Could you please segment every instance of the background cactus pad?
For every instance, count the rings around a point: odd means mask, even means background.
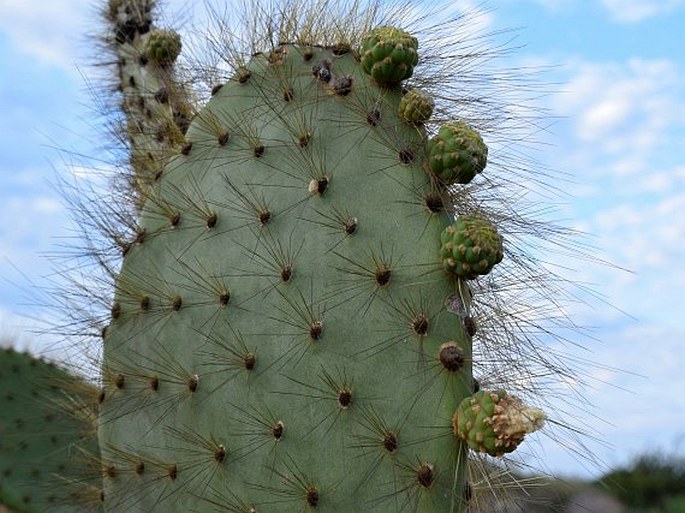
[[[54,364],[11,349],[0,349],[0,504],[5,504],[18,513],[76,513],[86,506],[94,512],[100,503],[99,467],[97,445],[94,438],[95,400],[97,393],[93,386],[69,374]]]

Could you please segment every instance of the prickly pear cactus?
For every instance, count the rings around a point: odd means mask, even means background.
[[[142,208],[135,243],[126,247],[108,327],[105,331],[99,428],[106,509],[109,513],[175,511],[296,512],[315,510],[333,513],[415,511],[425,513],[464,511],[468,500],[466,479],[467,443],[453,433],[453,416],[460,403],[473,394],[471,324],[465,314],[473,298],[467,281],[476,275],[445,271],[441,255],[442,238],[460,207],[451,202],[446,180],[428,166],[428,134],[416,118],[404,116],[402,80],[411,76],[419,60],[417,39],[400,29],[384,26],[359,39],[335,44],[290,41],[255,55],[221,86],[191,124],[181,148],[151,185]],[[474,136],[470,136],[450,140],[451,151],[469,153]],[[502,258],[501,240],[486,256],[489,269]]]
[[[182,144],[193,110],[191,97],[174,64],[181,50],[181,36],[173,30],[156,28],[153,23],[156,0],[108,0],[104,15],[109,28],[105,39],[107,47],[116,59],[118,71],[117,86],[122,94],[121,108],[126,121],[125,136],[126,142],[130,149],[129,155],[134,193],[139,196],[138,202],[142,202],[150,184],[161,171],[171,155],[177,152]]]
[[[10,349],[0,349],[0,502],[18,513],[42,513],[48,511],[62,513],[80,512],[85,504],[95,510],[100,502],[99,469],[94,427],[94,412],[88,407],[93,403],[85,397],[92,388],[54,365]],[[94,474],[87,471],[89,467],[95,470]]]

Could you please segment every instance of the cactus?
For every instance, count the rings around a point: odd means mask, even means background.
[[[193,103],[188,90],[174,66],[181,49],[180,35],[171,29],[156,29],[153,22],[156,0],[109,0],[104,13],[109,29],[105,40],[107,47],[116,59],[118,70],[117,88],[122,92],[121,108],[126,119],[125,139],[130,148],[131,178],[138,203],[142,203],[150,185],[162,170],[169,157],[177,152],[183,142],[185,132],[193,113]]]
[[[473,394],[471,335],[456,303],[468,308],[472,298],[466,280],[476,277],[463,263],[463,273],[445,272],[440,258],[441,234],[451,229],[456,244],[468,244],[467,263],[481,246],[485,254],[476,257],[477,274],[486,272],[502,258],[501,240],[481,219],[457,221],[457,234],[450,226],[452,206],[445,184],[426,168],[428,133],[414,121],[400,114],[403,100],[401,81],[411,76],[418,59],[416,38],[399,29],[383,25],[362,38],[358,53],[349,40],[339,44],[283,43],[256,55],[219,89],[191,123],[183,146],[147,191],[136,242],[126,250],[105,335],[99,434],[104,468],[104,495],[106,511],[186,511],[200,504],[217,511],[359,511],[392,512],[406,508],[427,513],[465,509],[466,444],[453,434],[452,417],[458,405]],[[449,150],[469,153],[472,136],[450,140]]]
[[[495,391],[480,391],[463,400],[454,415],[454,428],[456,436],[466,441],[471,449],[494,456],[499,456],[514,451],[523,440],[525,435],[541,428],[544,422],[544,414],[540,409],[525,407],[520,399],[510,395],[504,390]]]
[[[0,350],[0,501],[17,513],[41,513],[46,512],[69,513],[81,511],[85,501],[96,506],[100,503],[98,480],[99,475],[98,450],[95,441],[95,411],[91,408],[93,401],[86,396],[95,392],[95,388],[69,374],[55,365],[8,348]],[[89,473],[89,467],[96,471]]]
[[[175,511],[288,512],[412,511],[421,513],[477,511],[469,498],[481,495],[467,465],[483,453],[500,457],[542,424],[541,412],[526,424],[520,400],[481,391],[474,368],[488,391],[557,374],[559,366],[534,345],[534,333],[552,334],[546,325],[555,283],[522,236],[550,237],[562,248],[564,232],[530,220],[512,199],[524,198],[525,180],[501,149],[511,111],[500,103],[507,94],[464,94],[456,78],[478,66],[470,61],[490,54],[435,47],[459,30],[449,23],[432,24],[427,43],[391,22],[406,19],[406,11],[379,15],[376,4],[286,1],[280,8],[259,7],[237,17],[247,22],[247,31],[235,34],[224,19],[210,46],[219,53],[210,63],[194,63],[186,69],[201,70],[193,84],[211,86],[211,96],[187,127],[176,126],[162,142],[158,136],[176,111],[156,106],[137,78],[159,79],[180,71],[177,38],[152,28],[152,1],[110,0],[107,12],[119,60],[135,210],[119,189],[88,204],[75,199],[86,233],[85,251],[101,274],[83,279],[80,254],[71,299],[91,301],[72,309],[91,350],[94,331],[102,340],[98,430],[103,506],[108,513]],[[470,421],[474,402],[495,401],[502,412]],[[174,89],[178,105],[195,105],[185,88]],[[157,60],[152,68],[130,56],[143,55]],[[149,115],[127,102],[155,105]],[[546,301],[541,308],[530,308],[530,297]],[[103,315],[96,305],[112,299]],[[222,82],[206,84],[227,71]],[[89,286],[101,280],[104,291]],[[544,387],[534,382],[526,392]]]

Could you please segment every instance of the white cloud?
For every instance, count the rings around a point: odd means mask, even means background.
[[[554,12],[558,12],[572,7],[577,6],[576,0],[533,0],[538,4],[546,9]]]
[[[678,97],[676,93],[685,83],[685,77],[675,64],[665,59],[652,60],[632,59],[625,63],[606,63],[572,62],[569,67],[573,75],[564,87],[565,92],[557,96],[555,110],[571,119],[575,136],[583,147],[593,152],[594,156],[604,156],[613,158],[613,171],[624,174],[639,173],[652,166],[651,154],[667,142],[669,131],[682,125],[685,114],[685,98]]]
[[[589,285],[606,299],[607,305],[599,304],[592,312],[578,308],[579,321],[584,324],[599,325],[625,321],[625,312],[642,320],[675,327],[685,297],[685,244],[685,216],[685,161],[682,156],[682,138],[685,133],[685,71],[667,59],[629,59],[624,62],[601,63],[576,60],[569,64],[567,77],[551,105],[552,111],[564,117],[558,127],[562,134],[552,142],[558,146],[550,166],[568,171],[576,185],[567,188],[575,198],[566,211],[577,229],[590,234],[592,257],[632,271],[628,273],[607,265],[595,265],[580,258],[554,257],[570,270],[567,277]]]
[[[14,47],[21,53],[31,56],[43,64],[59,66],[73,72],[75,63],[82,60],[78,54],[86,39],[86,31],[93,28],[94,23],[88,19],[96,16],[90,0],[62,0],[55,2],[44,0],[0,0],[0,30],[6,34]]]
[[[601,0],[601,4],[608,12],[612,19],[621,23],[634,23],[642,21],[648,18],[669,13],[683,5],[683,0]]]
[[[653,17],[665,15],[671,13],[681,7],[685,2],[685,0],[595,0],[594,4],[599,4],[614,22],[625,24],[637,23]],[[578,0],[530,0],[546,9],[552,12],[558,13],[572,9],[590,9],[589,2],[578,2]]]

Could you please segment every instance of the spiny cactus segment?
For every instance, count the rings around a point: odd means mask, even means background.
[[[418,40],[406,31],[394,27],[382,26],[374,29],[363,39],[361,50],[361,63],[364,70],[381,86],[393,86],[412,76],[414,68],[417,64],[419,59],[418,52]]]
[[[167,67],[174,63],[180,54],[181,50],[181,36],[175,31],[167,29],[157,29],[151,31],[146,46],[146,56],[152,61],[163,67]]]
[[[457,184],[467,184],[486,167],[487,162],[488,150],[479,133],[464,122],[458,121],[444,124],[440,128],[438,134],[427,143],[427,167],[433,173],[446,185]]]
[[[193,100],[175,65],[181,50],[181,39],[178,33],[169,29],[159,29],[154,26],[153,17],[156,2],[152,0],[109,0],[104,16],[109,28],[109,33],[105,38],[109,49],[116,58],[118,72],[117,83],[121,96],[121,106],[126,122],[125,134],[130,150],[131,179],[140,206],[149,190],[171,156],[177,154],[184,141],[184,136],[194,112]]]
[[[440,255],[443,267],[448,271],[466,280],[473,279],[480,275],[488,274],[495,265],[502,261],[504,255],[502,239],[496,228],[490,221],[479,215],[462,215],[451,225],[445,228],[441,236],[441,244]]]
[[[472,393],[471,338],[463,319],[448,307],[452,297],[464,295],[462,280],[440,266],[440,236],[451,221],[447,209],[425,208],[448,191],[423,169],[420,155],[427,141],[425,130],[401,117],[402,88],[380,87],[408,76],[417,60],[415,39],[400,30],[384,27],[365,40],[387,62],[369,76],[354,54],[332,46],[284,44],[256,55],[214,94],[189,127],[185,143],[153,185],[141,210],[139,233],[144,233],[125,255],[105,339],[99,434],[105,473],[105,503],[108,513],[138,511],[171,513],[215,504],[232,511],[266,511],[275,503],[281,512],[319,509],[333,513],[356,511],[395,512],[399,504],[429,513],[464,507],[466,446],[452,436],[452,416],[460,401]],[[390,54],[384,37],[394,41]]]
[[[545,415],[541,410],[525,406],[520,399],[502,390],[495,391],[480,391],[462,401],[454,415],[453,421],[455,435],[466,442],[472,450],[494,456],[501,456],[515,450],[523,440],[526,435],[539,429],[544,425]]]
[[[84,508],[96,511],[100,503],[99,460],[95,438],[94,387],[70,375],[55,365],[11,349],[0,349],[0,502],[18,513],[76,513]]]

